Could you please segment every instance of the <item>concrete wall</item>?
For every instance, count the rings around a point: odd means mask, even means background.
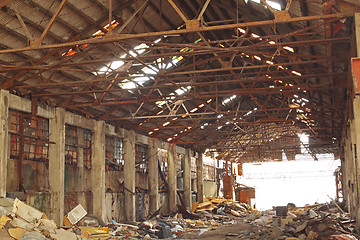
[[[349,108],[347,124],[343,132],[343,137],[342,141],[343,145],[343,153],[341,157],[342,161],[342,170],[343,180],[342,178],[344,198],[346,205],[352,217],[357,219],[357,224],[360,225],[360,95],[356,94],[349,99]],[[355,29],[356,37],[355,50],[357,47],[357,53],[350,53],[360,57],[360,13],[355,13]],[[353,78],[353,85],[354,87],[356,82]]]
[[[92,161],[97,158],[96,168],[88,169],[80,163],[76,165],[66,165],[64,160],[59,162],[56,158],[64,156],[65,136],[65,124],[92,131],[93,137],[97,143],[92,145],[92,151],[97,148],[96,152],[103,151],[105,143],[104,135],[116,136],[122,138],[126,138],[126,130],[122,129],[115,131],[115,127],[59,109],[55,109],[47,106],[38,106],[36,115],[50,120],[50,136],[55,136],[56,143],[51,145],[49,154],[54,160],[49,161],[51,166],[63,173],[57,174],[49,174],[49,163],[37,162],[24,160],[23,170],[24,186],[27,191],[26,193],[18,192],[19,179],[16,159],[10,159],[7,151],[0,156],[0,161],[2,168],[0,174],[2,180],[0,192],[5,193],[9,196],[19,197],[30,204],[35,206],[46,213],[60,224],[64,215],[79,203],[90,213],[98,210],[106,222],[112,219],[118,221],[125,221],[125,199],[124,182],[124,171],[105,171],[105,153],[94,155]],[[163,185],[158,174],[149,173],[135,173],[135,196],[136,216],[139,220],[150,214],[150,185]],[[0,117],[4,126],[8,126],[8,110],[10,109],[27,113],[31,113],[31,101],[11,94],[1,89],[2,112]],[[135,143],[141,143],[149,147],[153,146],[152,152],[156,154],[158,145],[165,149],[173,149],[172,161],[176,158],[176,154],[186,154],[186,149],[160,141],[155,146],[149,137],[135,133]],[[153,207],[154,209],[163,205],[171,210],[175,210],[173,204],[169,204],[169,193],[156,193],[152,188]],[[173,168],[171,174],[172,193],[171,198],[173,203],[180,204],[176,191],[176,173]],[[9,149],[8,127],[3,127],[4,130],[0,131],[0,142],[4,149]],[[98,174],[104,175],[104,181],[99,183],[95,179]],[[157,153],[152,162],[152,168],[157,169]],[[155,175],[150,179],[149,174]],[[58,202],[59,197],[64,199]],[[103,192],[102,197],[97,196]],[[101,133],[96,129],[101,128]],[[57,211],[49,211],[54,208]],[[172,163],[173,167],[177,164]],[[61,152],[52,152],[56,150]]]

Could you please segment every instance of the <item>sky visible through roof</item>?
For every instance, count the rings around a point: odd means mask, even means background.
[[[237,178],[237,182],[251,187],[255,187],[256,191],[256,208],[260,210],[270,209],[274,206],[283,206],[293,202],[296,206],[303,206],[307,204],[322,203],[331,201],[330,197],[335,199],[336,193],[336,187],[334,173],[335,169],[341,165],[341,161],[337,159],[331,154],[317,154],[318,161],[314,161],[310,154],[303,149],[301,154],[296,156],[296,161],[269,162],[259,163],[247,163],[243,164],[243,176]]]

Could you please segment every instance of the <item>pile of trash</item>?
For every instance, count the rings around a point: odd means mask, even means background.
[[[147,220],[135,225],[119,223],[113,220],[107,224],[103,223],[102,220],[93,215],[89,215],[86,211],[80,204],[65,215],[63,225],[59,227],[53,220],[48,219],[46,214],[26,204],[18,199],[4,198],[0,198],[0,233],[1,239],[18,239],[23,240],[34,239],[39,240],[48,239],[69,240],[94,238],[99,239],[139,238],[144,239],[163,238],[181,238],[186,233],[195,233],[200,236],[205,232],[216,229],[216,227],[234,223],[234,219],[245,216],[248,212],[254,212],[250,206],[222,198],[209,198],[203,203],[193,203],[194,211],[190,212],[180,205],[178,205],[178,212],[165,217],[154,214]]]
[[[71,224],[76,223],[87,214],[80,204],[70,212],[68,214],[64,223],[69,222],[59,229],[57,225],[53,220],[48,219],[46,214],[26,204],[18,199],[4,198],[0,198],[0,233],[1,239],[15,239],[28,240],[32,239],[39,240],[51,239],[64,240],[74,240],[86,238],[95,233],[100,237],[104,236],[109,238],[109,228],[107,227],[94,228],[88,227],[78,227]]]
[[[151,215],[147,220],[135,225],[120,223],[113,220],[106,225],[99,217],[88,214],[80,204],[65,215],[63,224],[60,228],[42,212],[17,199],[5,198],[0,198],[0,233],[1,239],[38,240],[50,239],[59,240],[98,239],[110,239],[135,238],[146,239],[185,238],[190,234],[197,235],[199,239],[207,231],[215,230],[217,227],[237,223],[249,224],[247,230],[234,233],[228,233],[227,237],[234,237],[238,239],[270,239],[299,240],[334,239],[349,240],[360,239],[356,233],[355,222],[336,203],[330,204],[318,204],[301,207],[296,207],[292,205],[276,207],[272,210],[258,212],[247,205],[223,198],[208,198],[202,203],[193,203],[192,212],[178,204],[178,211],[168,216],[160,216],[158,211]]]
[[[298,240],[332,239],[351,240],[360,239],[355,230],[355,221],[350,219],[349,215],[342,210],[337,204],[317,204],[298,208],[285,206],[280,206],[270,211],[260,212],[248,218],[247,220],[250,224],[260,226],[261,231],[258,235],[271,239],[287,239]],[[249,237],[244,236],[243,239],[247,239]],[[241,240],[241,233],[239,233],[239,237]]]
[[[204,202],[202,203],[194,202],[192,207],[192,211],[195,213],[204,211],[208,211],[214,213],[214,214],[223,215],[230,214],[237,217],[243,217],[247,215],[249,213],[254,211],[251,207],[250,205],[243,203],[239,203],[239,202],[228,199],[222,198],[206,198]]]

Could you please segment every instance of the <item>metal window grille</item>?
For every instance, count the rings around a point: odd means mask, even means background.
[[[123,170],[124,162],[124,157],[123,140],[120,138],[113,136],[106,136],[105,141],[105,152],[106,170],[108,171],[113,170],[118,171]]]
[[[77,164],[78,160],[78,139],[77,128],[69,125],[66,125],[65,134],[65,164],[69,165],[73,165]]]
[[[90,169],[91,167],[91,157],[92,153],[91,144],[92,134],[90,130],[84,129],[84,144],[83,155],[83,159],[84,165],[85,167]]]
[[[136,168],[137,172],[140,172],[147,173],[148,169],[148,147],[144,145],[140,144],[135,144],[135,154]]]
[[[49,142],[49,123],[48,119],[43,118],[20,112],[16,111],[10,110],[9,115],[9,122],[10,144],[11,142],[10,151],[10,157],[13,159],[18,159],[43,162],[48,162]]]

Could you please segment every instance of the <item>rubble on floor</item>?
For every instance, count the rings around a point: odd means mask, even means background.
[[[85,239],[156,239],[175,238],[184,239],[189,238],[204,239],[215,230],[236,224],[246,224],[245,230],[234,232],[226,232],[223,239],[279,239],[292,240],[339,239],[344,240],[359,239],[356,233],[355,224],[343,210],[337,205],[319,204],[298,208],[294,206],[279,206],[271,210],[260,212],[253,209],[249,205],[222,198],[206,198],[203,203],[194,203],[191,212],[178,204],[178,212],[168,216],[152,215],[150,219],[136,224],[119,223],[113,220],[105,225],[99,217],[87,214],[86,210],[80,205],[76,207],[65,216],[63,226],[58,226],[42,212],[16,199],[0,198],[0,239],[18,239],[22,240],[33,239],[41,240],[46,239],[70,240]]]
[[[244,220],[253,225],[261,226],[260,231],[258,234],[261,238],[257,239],[284,239],[288,240],[305,239],[309,240],[322,239],[359,239],[359,237],[356,233],[355,225],[355,221],[350,220],[350,216],[337,206],[326,204],[318,204],[302,207],[292,207],[288,209],[287,206],[280,207],[276,207],[276,209],[257,213],[244,218]],[[243,234],[245,236],[238,238],[243,239],[253,239]]]

